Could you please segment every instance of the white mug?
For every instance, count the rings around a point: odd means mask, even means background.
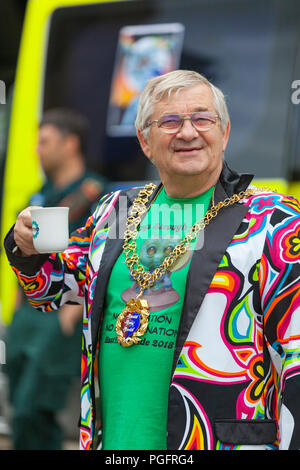
[[[67,247],[69,238],[69,223],[68,221],[69,207],[40,207],[30,209],[32,220],[32,224],[33,244],[35,249],[40,253],[45,253],[62,252]]]

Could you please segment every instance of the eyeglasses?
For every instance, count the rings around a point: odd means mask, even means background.
[[[185,114],[189,114],[189,117],[182,117],[182,115],[177,114],[165,115],[161,117],[157,120],[153,120],[153,121],[147,124],[145,128],[150,127],[152,124],[157,123],[158,128],[162,129],[166,133],[170,134],[177,133],[182,127],[185,120],[190,120],[193,126],[196,130],[201,132],[206,131],[212,128],[216,123],[217,119],[219,119],[218,115],[208,112],[198,112],[194,113],[183,113]]]

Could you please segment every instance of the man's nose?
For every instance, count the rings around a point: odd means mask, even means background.
[[[182,127],[181,128],[177,133],[177,137],[180,138],[187,140],[190,140],[198,137],[199,135],[199,133],[195,127],[194,127],[190,118],[185,118],[183,121]]]

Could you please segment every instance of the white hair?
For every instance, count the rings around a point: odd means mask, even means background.
[[[186,88],[190,88],[199,84],[203,84],[209,87],[213,94],[214,103],[215,109],[220,118],[221,128],[223,132],[226,128],[229,121],[229,115],[224,95],[220,89],[215,86],[202,75],[194,71],[184,70],[176,70],[153,78],[148,81],[140,96],[139,101],[137,115],[135,123],[135,127],[143,132],[143,136],[147,137],[150,129],[146,127],[150,119],[153,112],[153,108],[154,104],[159,102],[162,98],[166,96],[170,97],[172,93],[177,93]]]

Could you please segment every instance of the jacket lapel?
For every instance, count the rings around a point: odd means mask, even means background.
[[[91,314],[91,324],[92,346],[93,353],[95,353],[97,344],[99,326],[104,304],[106,291],[111,272],[114,265],[122,250],[124,238],[124,233],[120,233],[120,226],[122,231],[124,231],[128,214],[128,210],[131,208],[133,201],[141,188],[136,188],[121,193],[115,205],[115,211],[116,217],[112,224],[108,233],[108,237],[106,241],[100,264],[96,282],[95,291]],[[149,206],[161,187],[161,184],[159,184],[149,199],[148,204]],[[125,210],[125,204],[120,205],[120,199],[122,196],[127,198],[127,205]]]
[[[248,210],[248,206],[241,204],[235,204],[232,206],[228,206],[221,209],[216,217],[206,226],[202,240],[203,247],[194,251],[187,279],[184,303],[175,348],[172,375],[174,371],[182,348],[198,312],[215,273],[227,248]],[[219,180],[216,186],[215,195],[215,203],[226,199],[228,196]],[[247,179],[247,187],[249,181]]]

